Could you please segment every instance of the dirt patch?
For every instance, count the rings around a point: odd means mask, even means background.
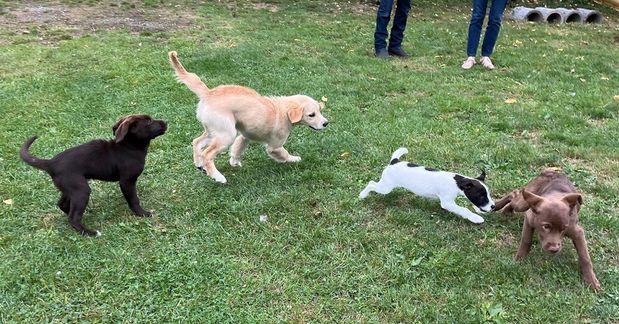
[[[273,4],[263,3],[253,3],[253,8],[256,10],[260,10],[262,9],[267,10],[274,13],[279,11],[279,7]]]
[[[93,5],[69,5],[53,2],[20,1],[5,3],[5,7],[0,15],[0,44],[8,44],[17,40],[21,42],[36,42],[46,45],[54,45],[61,40],[73,38],[103,30],[124,30],[135,33],[171,31],[191,27],[198,16],[185,12],[180,12],[176,6],[161,8],[142,8],[140,2],[125,2],[121,5],[103,2]]]
[[[378,7],[376,4],[366,3],[357,3],[359,4],[354,4],[350,7],[353,13],[362,15],[365,14],[376,14],[377,8]]]

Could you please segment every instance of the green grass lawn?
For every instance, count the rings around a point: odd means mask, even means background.
[[[47,6],[63,6],[65,12],[50,11],[57,23],[19,23],[16,14],[31,2],[0,1],[0,199],[0,322],[280,322],[619,322],[619,143],[619,13],[604,9],[604,24],[548,26],[505,21],[494,56],[496,71],[485,71],[479,64],[470,71],[462,71],[469,15],[469,3],[446,6],[414,3],[404,45],[413,54],[409,60],[380,61],[373,57],[374,5],[367,3],[296,2],[197,1],[175,6],[164,2],[43,2]],[[521,264],[511,260],[518,247],[522,217],[489,213],[481,227],[442,210],[438,202],[421,199],[403,190],[361,201],[356,197],[369,180],[377,180],[394,149],[401,146],[409,148],[408,161],[476,177],[482,167],[488,171],[487,181],[495,198],[525,184],[546,166],[562,167],[586,198],[580,216],[602,292],[593,293],[580,280],[576,252],[567,239],[559,256],[544,255],[536,241],[531,254]],[[197,97],[175,79],[166,58],[169,50],[176,50],[188,70],[198,73],[207,85],[242,84],[266,95],[304,94],[328,100],[324,113],[331,125],[321,133],[302,126],[295,128],[285,147],[304,159],[298,164],[278,164],[269,158],[260,144],[249,145],[242,168],[231,168],[224,153],[215,162],[229,184],[219,185],[193,167],[190,142],[203,131],[195,116]],[[155,213],[151,219],[133,217],[116,183],[91,182],[92,192],[84,223],[104,234],[97,239],[78,236],[55,204],[59,195],[48,176],[18,159],[18,148],[27,137],[40,135],[30,152],[46,159],[65,149],[95,138],[112,138],[112,126],[122,115],[142,112],[169,121],[169,131],[152,142],[145,171],[137,183],[143,207]],[[119,19],[107,26],[102,16],[73,25],[61,19],[66,12],[82,12],[71,19],[110,12],[159,24],[127,26]]]

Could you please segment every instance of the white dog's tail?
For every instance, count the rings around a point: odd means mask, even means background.
[[[407,154],[408,152],[408,150],[406,148],[402,147],[400,148],[399,148],[395,151],[393,153],[391,157],[390,164],[394,164],[399,162],[399,158],[403,155]]]
[[[193,92],[200,98],[204,98],[209,91],[208,87],[206,86],[196,74],[188,72],[185,69],[178,59],[176,51],[172,51],[168,53],[170,62],[176,73],[178,80],[183,83]]]

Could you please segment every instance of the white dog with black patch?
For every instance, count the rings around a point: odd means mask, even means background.
[[[382,194],[387,194],[396,188],[404,188],[418,195],[426,198],[439,199],[442,208],[458,215],[474,223],[484,223],[483,218],[467,209],[456,204],[455,200],[458,195],[464,196],[473,204],[473,208],[479,213],[490,212],[495,206],[490,194],[489,188],[483,183],[485,179],[485,172],[475,179],[450,172],[436,170],[404,161],[399,161],[400,157],[409,151],[405,148],[399,148],[392,155],[390,163],[383,171],[379,182],[370,181],[363,191],[359,195],[360,200],[366,198],[370,192],[376,192]]]

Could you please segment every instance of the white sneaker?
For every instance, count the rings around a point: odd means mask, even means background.
[[[462,67],[462,68],[467,70],[471,68],[475,63],[475,57],[471,56],[470,56],[463,62]]]
[[[480,59],[480,63],[486,68],[490,70],[493,70],[495,67],[489,57],[485,56]]]

